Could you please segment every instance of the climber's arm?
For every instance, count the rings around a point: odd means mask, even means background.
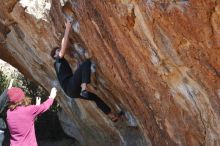
[[[71,28],[71,23],[72,22],[68,21],[64,24],[66,25],[65,33],[61,43],[61,49],[59,53],[59,57],[61,58],[65,55],[67,47],[69,40],[69,35]]]

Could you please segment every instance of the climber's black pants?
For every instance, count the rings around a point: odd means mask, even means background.
[[[74,98],[79,98],[87,100],[94,101],[99,109],[103,111],[105,114],[109,114],[111,111],[110,107],[101,100],[96,94],[89,92],[89,98],[87,98],[80,96],[81,89],[81,85],[82,83],[86,83],[86,84],[90,83],[91,71],[91,61],[89,60],[87,60],[81,64],[73,74],[73,75],[67,78],[63,81],[64,85],[64,90],[69,97]]]
[[[79,98],[87,100],[94,101],[99,109],[106,114],[109,114],[111,111],[110,107],[102,100],[95,94],[91,92],[88,92],[89,96],[89,98],[86,98],[81,96],[77,96],[77,98]]]
[[[90,60],[86,60],[86,61],[82,63],[72,75],[63,80],[65,81],[62,83],[64,83],[65,91],[70,97],[75,97],[79,95],[80,95],[81,88],[81,84],[84,83],[88,84],[89,82],[90,84],[91,70],[91,62]]]

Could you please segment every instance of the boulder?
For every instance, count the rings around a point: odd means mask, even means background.
[[[163,1],[153,0],[27,0],[2,0],[0,7],[0,58],[14,66],[25,75],[43,86],[49,91],[52,86],[57,86],[59,93],[58,101],[69,119],[69,125],[72,130],[77,129],[73,135],[82,145],[97,146],[107,146],[116,145],[135,146],[158,145],[162,146],[181,145],[186,146],[208,145],[212,146],[220,145],[220,57],[220,2],[216,0],[169,0]],[[78,62],[82,62],[85,58],[87,53],[97,65],[97,71],[91,89],[109,105],[115,113],[121,110],[125,111],[127,119],[113,124],[106,115],[99,111],[94,103],[77,99],[72,99],[66,96],[59,86],[53,66],[53,60],[49,55],[53,47],[59,46],[64,32],[66,19],[72,19],[73,22],[68,55],[66,57],[74,70]]]

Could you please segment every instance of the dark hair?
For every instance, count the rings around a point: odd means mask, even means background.
[[[9,103],[9,109],[12,110],[16,109],[16,107],[21,106],[27,106],[31,104],[31,98],[27,97],[25,97],[25,98],[18,102],[14,103]]]
[[[55,55],[57,49],[61,49],[58,47],[54,47],[51,52],[50,54],[53,59],[55,59],[54,55]]]

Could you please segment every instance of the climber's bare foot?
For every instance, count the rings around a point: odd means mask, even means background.
[[[119,119],[120,118],[116,115],[112,113],[109,113],[108,116],[111,120],[113,122],[117,122]]]
[[[108,115],[112,122],[117,122],[119,119],[123,121],[124,119],[125,121],[125,115],[124,111],[120,111],[120,112],[115,115],[116,114],[110,113]]]

